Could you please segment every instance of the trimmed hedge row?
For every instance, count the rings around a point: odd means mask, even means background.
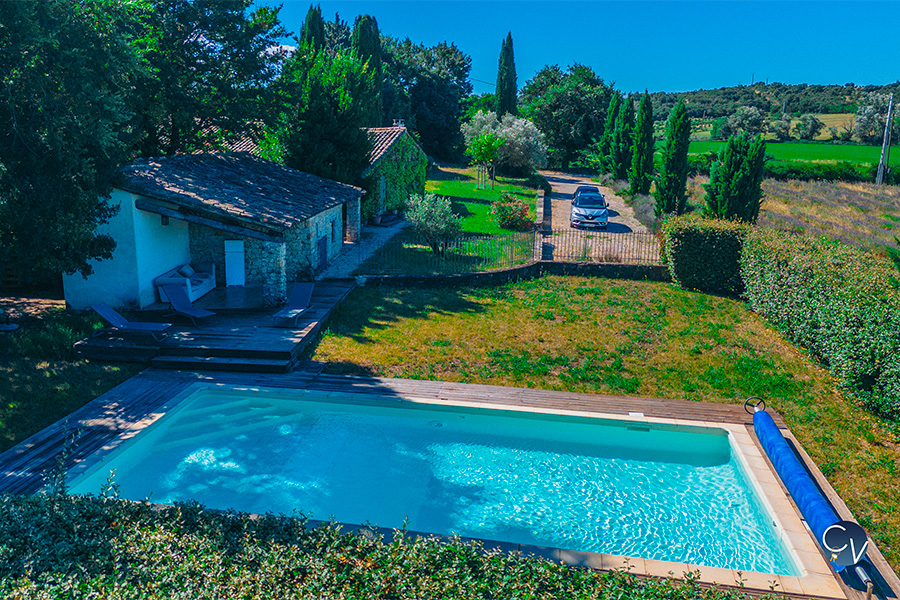
[[[744,290],[739,267],[743,242],[750,229],[748,225],[733,221],[705,219],[693,214],[667,219],[662,226],[665,261],[673,280],[684,288],[704,292],[737,296]]]
[[[835,163],[815,163],[797,160],[795,161],[773,161],[767,162],[764,168],[763,177],[779,180],[823,181],[863,182],[874,182],[878,165],[845,161],[839,161]],[[710,175],[711,165],[717,158],[717,154],[712,152],[688,156],[690,175]],[[891,170],[886,177],[886,183],[893,185],[900,184],[900,173],[895,173]]]
[[[746,240],[741,261],[741,273],[750,307],[787,334],[789,338],[806,348],[833,371],[843,386],[858,394],[875,412],[891,419],[900,419],[900,285],[897,268],[884,256],[823,239],[817,240],[764,228],[755,228]]]
[[[459,600],[493,598],[570,598],[654,600],[750,600],[739,590],[702,589],[691,574],[685,581],[640,579],[624,571],[601,573],[484,549],[479,545],[398,536],[390,543],[326,526],[308,530],[304,519],[268,516],[256,519],[240,514],[203,511],[198,505],[183,505],[158,510],[149,505],[106,498],[41,495],[0,497],[0,598],[107,598],[111,599],[232,598],[255,599],[285,598],[308,599],[331,598],[454,598]]]

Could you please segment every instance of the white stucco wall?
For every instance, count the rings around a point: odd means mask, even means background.
[[[75,310],[88,309],[92,304],[102,301],[116,308],[142,308],[156,301],[152,280],[166,271],[189,261],[188,227],[186,222],[170,219],[167,226],[161,225],[161,216],[135,209],[134,204],[135,195],[121,190],[114,190],[110,200],[111,204],[119,206],[119,211],[108,223],[98,227],[98,233],[111,235],[117,244],[111,259],[91,262],[94,272],[85,279],[79,273],[63,276],[65,301]]]
[[[80,310],[88,308],[93,304],[101,301],[116,307],[137,307],[138,288],[136,274],[136,257],[133,220],[135,211],[132,194],[119,190],[113,190],[109,204],[120,207],[118,213],[107,223],[98,227],[98,233],[110,235],[117,243],[111,259],[100,261],[91,261],[93,272],[86,280],[81,274],[63,275],[64,299],[73,309]]]
[[[160,215],[139,210],[134,210],[134,231],[135,245],[138,250],[136,257],[136,269],[139,307],[143,308],[158,301],[153,280],[167,271],[190,262],[189,229],[187,222],[170,218],[168,225],[162,225],[162,219]]]

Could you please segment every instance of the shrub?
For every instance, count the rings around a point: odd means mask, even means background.
[[[440,252],[443,247],[443,243],[455,237],[461,229],[461,218],[453,213],[451,201],[448,197],[440,197],[431,192],[423,195],[414,195],[410,197],[407,207],[406,218],[410,223],[416,233],[424,238],[435,252]]]
[[[761,186],[765,161],[765,142],[761,136],[750,137],[747,133],[729,137],[726,144],[719,151],[718,159],[712,166],[706,197],[707,211],[710,216],[726,219],[738,219],[750,223],[756,222],[763,197]]]
[[[533,228],[533,222],[529,221],[528,212],[529,206],[525,201],[508,193],[504,193],[501,199],[494,202],[491,208],[491,213],[494,219],[500,228],[518,231],[525,231]]]
[[[748,225],[733,221],[703,219],[693,214],[666,219],[662,227],[665,260],[674,281],[684,288],[705,292],[732,295],[739,295],[743,288],[740,275],[740,259],[743,242],[750,228]]]
[[[793,341],[805,347],[833,371],[842,386],[854,392],[875,412],[891,419],[900,419],[900,288],[895,267],[885,256],[823,239],[818,240],[767,229],[757,229],[752,232],[744,246],[741,262],[742,275],[751,307],[783,331]]]
[[[534,170],[526,179],[526,185],[532,188],[544,190],[545,197],[550,197],[552,193],[552,187],[545,177]]]
[[[816,180],[858,182],[870,181],[875,177],[870,173],[871,167],[865,164],[859,165],[845,161],[840,161],[836,163],[813,163],[802,161],[792,161],[790,162],[780,162],[767,164],[765,168],[765,176],[780,180]]]
[[[308,530],[305,519],[269,516],[254,519],[243,514],[207,511],[192,503],[154,510],[151,505],[107,498],[40,495],[0,495],[0,515],[5,526],[0,531],[0,596],[7,598],[107,598],[113,600],[131,598],[294,598],[300,600],[324,598],[447,598],[470,600],[485,598],[591,598],[741,600],[750,598],[741,591],[701,588],[694,573],[684,578],[645,579],[623,569],[599,574],[585,568],[571,568],[546,559],[532,559],[518,553],[502,553],[456,539],[446,544],[432,538],[397,535],[390,544],[379,537],[323,526]]]

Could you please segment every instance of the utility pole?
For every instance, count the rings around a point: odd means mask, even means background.
[[[876,179],[876,185],[883,184],[885,172],[889,170],[888,166],[889,160],[891,136],[892,111],[893,105],[893,92],[890,98],[885,127],[880,161],[877,172]]]

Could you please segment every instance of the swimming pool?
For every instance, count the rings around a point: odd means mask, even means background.
[[[765,506],[756,493],[725,429],[430,404],[392,398],[328,397],[300,391],[234,391],[202,389],[185,398],[142,433],[72,475],[72,493],[98,493],[113,468],[122,497],[165,503],[193,499],[213,508],[230,508],[257,513],[302,513],[313,518],[396,528],[406,523],[412,530],[676,562],[784,575],[799,575],[796,563],[782,541]]]

